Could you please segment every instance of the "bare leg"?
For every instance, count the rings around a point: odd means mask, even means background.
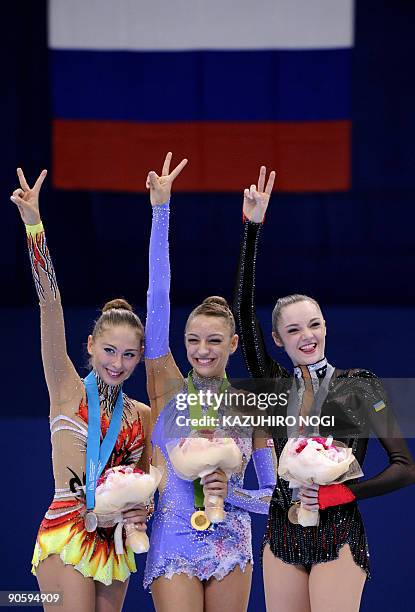
[[[63,592],[63,605],[58,607],[60,612],[93,612],[95,611],[95,590],[93,578],[86,578],[71,565],[65,565],[61,560],[59,556],[55,554],[48,557],[40,563],[36,570],[37,579],[41,591],[59,592]],[[45,610],[55,611],[57,606],[44,605]]]
[[[310,576],[309,585],[311,606],[312,612],[359,612],[361,597],[366,578],[366,574],[354,561],[348,544],[345,544],[340,550],[338,559],[332,561],[314,565],[311,571]]]
[[[170,580],[163,576],[156,579],[151,585],[151,590],[154,604],[157,612],[170,612],[174,611],[187,612],[204,612],[204,590],[202,582],[194,577],[190,577],[185,574],[176,574]]]
[[[248,606],[252,575],[252,565],[248,564],[244,572],[238,566],[221,580],[217,580],[214,578],[209,579],[205,587],[205,603],[204,612],[216,612],[219,610],[226,610],[234,612],[246,612]]]
[[[305,568],[301,566],[288,564],[273,555],[268,545],[264,547],[263,562],[263,571],[266,607],[267,612],[311,612],[309,593],[309,576]]]
[[[95,582],[96,612],[121,612],[123,604],[128,586],[129,580],[128,578],[125,582],[115,580],[112,584],[107,586],[99,582]]]

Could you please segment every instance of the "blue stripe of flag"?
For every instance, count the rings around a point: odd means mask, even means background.
[[[316,121],[349,119],[351,115],[350,97],[351,77],[351,49],[327,49],[329,50],[240,51],[142,52],[51,50],[53,110],[55,118],[125,120],[150,122],[157,121],[196,121],[200,120],[225,121]]]

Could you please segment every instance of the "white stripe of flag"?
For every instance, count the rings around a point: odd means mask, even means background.
[[[49,0],[49,47],[55,49],[118,50],[145,51],[216,50],[303,49],[348,48],[353,45],[354,23],[354,0]]]

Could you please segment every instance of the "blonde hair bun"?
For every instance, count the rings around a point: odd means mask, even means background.
[[[209,296],[203,300],[202,304],[207,305],[216,305],[221,306],[230,310],[230,308],[225,298],[224,298],[220,296]]]
[[[139,317],[137,315],[133,310],[132,306],[123,298],[118,298],[108,301],[103,307],[100,316],[95,322],[92,334],[94,340],[108,327],[120,325],[121,326],[127,325],[136,331],[140,337],[140,344],[142,344],[144,339],[144,328]]]

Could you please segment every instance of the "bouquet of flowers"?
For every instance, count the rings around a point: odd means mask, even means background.
[[[338,484],[352,478],[361,477],[363,473],[350,448],[338,442],[334,442],[332,437],[325,438],[319,437],[301,438],[292,438],[288,440],[283,450],[279,461],[278,474],[289,483],[290,488],[298,488],[313,484],[321,485]],[[298,523],[303,526],[314,526],[318,524],[319,518],[319,512],[305,509],[300,505],[297,517]]]
[[[149,548],[149,541],[146,533],[138,530],[133,524],[123,524],[122,512],[143,504],[149,504],[161,479],[161,472],[156,468],[150,465],[150,473],[147,474],[138,469],[127,466],[118,466],[109,469],[98,479],[96,491],[94,512],[98,519],[98,526],[106,528],[117,524],[114,535],[115,550],[117,554],[123,554],[122,529],[124,525],[126,536],[126,542],[135,553],[147,552]]]
[[[197,431],[192,431],[188,438],[182,438],[179,442],[173,441],[166,444],[170,460],[176,473],[180,478],[190,481],[200,478],[202,485],[205,477],[219,469],[225,473],[229,480],[231,473],[240,471],[242,464],[242,453],[232,438],[221,437],[220,432],[212,431],[205,435]],[[222,497],[215,495],[209,495],[204,498],[205,513],[210,522],[217,523],[225,520],[224,501]]]

